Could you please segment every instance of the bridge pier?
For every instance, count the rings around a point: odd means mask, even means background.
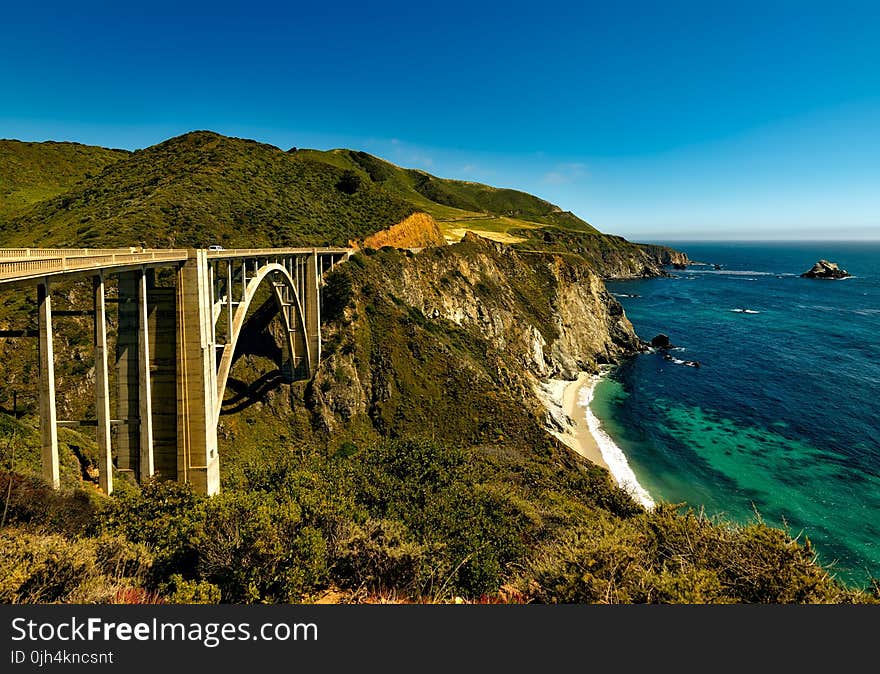
[[[52,317],[50,284],[47,279],[37,284],[38,324],[39,356],[39,401],[42,469],[44,479],[57,490],[60,486],[60,474],[57,427],[57,415],[55,395],[55,380]]]
[[[107,495],[113,492],[113,466],[110,427],[110,399],[108,365],[105,294],[105,287],[103,271],[95,277],[93,285],[95,381],[95,396],[97,427],[97,440],[99,456],[99,484]]]
[[[117,438],[117,466],[120,471],[130,471],[140,480],[147,480],[154,473],[152,413],[152,392],[150,372],[150,343],[148,330],[149,308],[146,270],[118,274],[118,302],[117,369],[117,417],[125,422],[120,428]]]
[[[219,492],[220,484],[216,425],[217,411],[215,407],[217,383],[216,352],[213,336],[213,307],[211,303],[210,272],[205,250],[193,250],[185,264],[178,270],[177,291],[177,427],[178,455],[177,480],[191,483],[197,493],[212,495]]]
[[[177,333],[176,288],[159,286],[148,276],[147,294],[149,303],[148,326],[148,341],[150,345],[150,377],[152,401],[153,471],[164,479],[177,479],[178,460],[177,443],[177,359],[176,355]]]
[[[305,316],[305,328],[308,338],[310,362],[310,373],[314,374],[320,360],[321,350],[319,278],[319,265],[317,252],[313,251],[305,261],[303,272],[304,276],[304,281],[303,285],[305,305],[303,309]]]

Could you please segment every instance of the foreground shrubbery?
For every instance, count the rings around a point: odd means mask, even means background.
[[[7,603],[112,603],[124,601],[131,596],[132,589],[140,590],[152,561],[148,547],[133,543],[123,538],[104,535],[95,537],[69,538],[58,534],[34,532],[13,528],[0,530],[0,602]],[[148,596],[141,591],[136,594],[141,602]]]
[[[836,585],[815,561],[812,550],[791,540],[783,531],[762,525],[729,526],[668,506],[616,515],[579,499],[575,489],[549,489],[539,474],[525,471],[520,481],[495,459],[425,441],[386,441],[364,448],[350,447],[332,457],[283,455],[276,461],[244,465],[238,485],[210,499],[195,496],[187,485],[155,481],[141,487],[124,486],[110,499],[55,493],[33,479],[15,475],[4,529],[0,533],[0,602],[306,602],[330,586],[340,588],[350,597],[380,595],[441,601],[457,596],[477,598],[516,586],[520,600],[548,602],[834,602],[869,599]],[[9,474],[2,475],[0,493],[5,497]]]
[[[718,523],[692,512],[680,513],[672,505],[660,505],[652,512],[641,515],[622,527],[605,519],[572,530],[542,548],[529,562],[521,582],[540,601],[556,603],[666,603],[670,602],[703,603],[757,602],[764,603],[813,603],[846,601],[847,593],[831,581],[826,571],[815,563],[815,556],[809,544],[801,546],[781,530],[769,527],[760,522],[742,526]]]

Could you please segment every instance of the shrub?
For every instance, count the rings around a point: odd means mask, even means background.
[[[842,591],[816,562],[809,544],[801,546],[783,531],[768,527],[759,521],[742,527],[689,512],[679,513],[676,506],[663,504],[653,510],[625,521],[603,521],[565,533],[562,537],[544,545],[529,563],[521,582],[538,601],[557,603],[819,603],[858,599]]]
[[[137,587],[142,583],[151,563],[150,554],[141,546],[133,545],[123,540],[106,538],[70,540],[58,534],[33,533],[15,529],[0,530],[0,603],[87,603],[112,601],[122,588]]]
[[[157,584],[174,573],[192,571],[196,558],[194,543],[201,518],[199,506],[204,499],[199,498],[188,484],[161,481],[154,479],[144,484],[141,489],[121,489],[110,501],[107,508],[99,514],[99,527],[106,532],[120,535],[131,541],[148,545],[154,556],[152,583]]]
[[[0,470],[0,514],[5,513],[5,523],[23,525],[72,534],[84,532],[91,524],[96,513],[100,509],[103,498],[91,488],[55,491],[42,479],[34,476]]]
[[[221,589],[206,581],[185,580],[181,574],[173,574],[167,583],[163,584],[161,591],[163,597],[168,603],[177,604],[215,604],[221,601]]]
[[[349,170],[345,170],[336,184],[336,188],[340,191],[346,194],[351,195],[355,194],[361,186],[361,179],[359,175],[353,171]]]
[[[337,548],[337,554],[331,575],[340,587],[358,590],[364,589],[374,594],[380,594],[391,589],[416,597],[424,591],[422,573],[427,547],[411,540],[411,534],[401,522],[397,521],[371,519],[362,525],[351,524]]]
[[[226,492],[206,501],[203,521],[197,540],[198,576],[219,587],[224,602],[258,602],[286,603],[299,600],[326,579],[326,545],[319,531],[302,523],[301,512],[297,504],[291,500],[278,500],[272,495],[238,492]]]

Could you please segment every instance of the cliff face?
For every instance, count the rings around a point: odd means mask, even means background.
[[[665,274],[664,266],[679,263],[687,264],[689,261],[686,254],[665,246],[649,244],[636,244],[618,236],[589,232],[548,228],[540,230],[515,230],[517,235],[527,239],[516,246],[522,250],[560,255],[568,259],[576,259],[586,263],[603,278],[634,278],[660,276]]]
[[[312,407],[328,431],[365,415],[380,432],[404,433],[420,428],[457,441],[478,434],[487,423],[495,430],[513,424],[518,428],[501,434],[518,443],[533,444],[541,431],[543,411],[533,394],[536,380],[550,376],[573,378],[579,370],[595,370],[598,364],[613,362],[636,351],[641,345],[619,303],[607,292],[600,278],[585,265],[569,262],[560,257],[520,253],[510,247],[468,234],[460,244],[414,254],[385,250],[370,256],[357,255],[330,278],[325,308],[333,319],[326,328],[328,357],[324,359],[314,383]]]
[[[662,265],[685,264],[689,264],[691,261],[685,253],[669,247],[655,244],[635,244],[641,249],[651,258]]]

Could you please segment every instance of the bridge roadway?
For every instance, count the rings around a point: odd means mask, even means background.
[[[226,385],[250,307],[261,285],[268,281],[270,297],[259,310],[277,311],[284,329],[281,371],[287,381],[312,377],[320,359],[321,341],[320,327],[321,291],[324,273],[352,255],[350,248],[150,249],[134,247],[114,249],[62,249],[34,248],[0,249],[0,287],[21,293],[36,285],[38,314],[39,404],[43,475],[56,489],[60,484],[57,427],[97,425],[100,487],[109,494],[113,489],[113,468],[143,481],[158,473],[163,478],[189,482],[199,493],[214,494],[220,490],[217,426]],[[58,420],[55,396],[55,372],[52,286],[66,279],[93,279],[93,311],[61,312],[57,315],[89,315],[94,318],[95,388],[96,420]],[[115,392],[110,390],[107,326],[107,287],[109,278],[116,279],[117,333],[113,362],[116,374]],[[2,336],[29,336],[25,331],[3,331]]]

